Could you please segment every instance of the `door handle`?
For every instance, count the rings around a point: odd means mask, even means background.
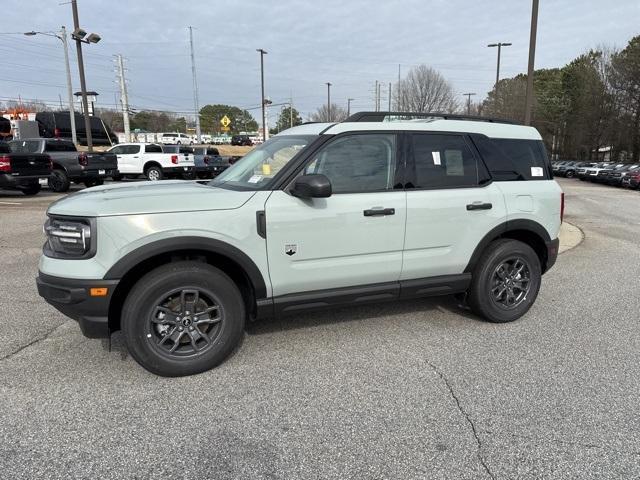
[[[136,158],[136,159],[140,157],[138,156],[134,156],[131,158]]]
[[[490,203],[474,202],[474,203],[466,205],[466,209],[469,211],[474,210],[487,210],[492,209],[492,203]]]
[[[363,212],[364,216],[379,216],[394,215],[395,213],[395,209],[393,208],[374,208],[372,209],[364,210]]]

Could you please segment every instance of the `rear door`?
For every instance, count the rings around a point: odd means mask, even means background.
[[[406,210],[406,195],[404,190],[394,189],[398,159],[398,135],[384,132],[342,135],[331,140],[309,159],[302,174],[322,174],[328,177],[332,185],[333,193],[329,198],[304,199],[293,197],[287,189],[274,191],[266,202],[266,222],[268,261],[274,296],[358,286],[371,286],[378,295],[395,295],[401,268]]]
[[[463,273],[477,245],[488,232],[505,220],[506,213],[503,195],[496,185],[489,181],[489,175],[467,136],[458,133],[415,133],[409,134],[407,176],[407,223],[401,279],[408,280]]]

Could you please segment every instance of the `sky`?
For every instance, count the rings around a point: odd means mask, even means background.
[[[327,100],[327,82],[331,82],[331,101],[346,108],[347,98],[353,98],[352,111],[374,109],[374,87],[376,79],[386,86],[397,81],[399,64],[402,76],[412,67],[423,63],[436,69],[451,82],[462,104],[466,92],[476,92],[475,100],[482,99],[495,82],[497,48],[486,48],[489,43],[510,42],[514,45],[502,49],[501,78],[527,72],[531,0],[245,0],[241,1],[78,0],[80,24],[87,32],[98,32],[103,41],[83,48],[88,89],[99,92],[97,106],[114,107],[119,100],[113,56],[121,53],[125,58],[130,107],[137,110],[154,109],[186,114],[194,110],[188,26],[193,28],[200,105],[222,103],[249,109],[259,119],[260,91],[260,58],[256,48],[265,48],[265,93],[276,104],[292,100],[305,119]],[[36,99],[55,104],[66,98],[66,81],[62,43],[55,38],[40,35],[28,37],[18,33],[26,31],[56,31],[63,25],[72,30],[71,4],[62,0],[0,0],[3,8],[0,25],[0,103],[10,98]],[[624,47],[630,38],[640,34],[640,0],[540,0],[536,68],[560,67],[588,49],[603,45]],[[70,44],[73,90],[80,90],[74,45]],[[281,107],[271,107],[271,125]]]

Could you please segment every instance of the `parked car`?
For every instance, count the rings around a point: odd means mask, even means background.
[[[608,168],[611,164],[607,162],[601,162],[594,165],[590,167],[578,168],[577,175],[580,180],[589,180],[593,181],[593,179],[599,174],[600,170]]]
[[[193,159],[182,153],[164,153],[162,145],[150,143],[124,143],[111,148],[109,152],[117,155],[118,166],[121,176],[136,177],[143,174],[148,180],[156,181],[169,177],[178,177],[188,179],[193,178],[195,168]]]
[[[39,125],[41,137],[50,138],[56,138],[70,141],[72,138],[70,116],[69,112],[60,111],[58,112],[37,112],[35,118]],[[97,116],[90,116],[90,123],[93,145],[100,146],[110,146],[118,143],[118,138],[104,122]],[[79,113],[75,113],[75,121],[77,140],[82,145],[87,145],[87,139],[84,116]]]
[[[606,167],[602,169],[600,169],[595,177],[591,178],[591,180],[597,183],[608,183],[609,178],[612,173],[616,171],[620,168],[624,167],[624,164],[611,164]]]
[[[251,146],[254,144],[248,135],[233,135],[231,139],[231,145],[238,146]]]
[[[48,178],[48,187],[55,192],[65,192],[69,190],[71,182],[83,184],[88,187],[102,185],[106,178],[118,176],[118,165],[115,155],[103,152],[78,152],[76,146],[70,141],[42,138],[34,138],[30,139],[14,140],[8,143],[13,152],[46,154],[51,158],[53,170]]]
[[[0,141],[0,189],[20,190],[24,195],[35,195],[41,190],[41,186],[39,182],[39,178],[47,178],[51,173],[51,160],[48,155],[36,153],[23,153],[13,152],[7,143]]]
[[[580,162],[574,161],[568,161],[564,162],[552,170],[555,175],[562,176],[568,178],[573,178],[576,173],[577,167]]]
[[[196,178],[197,170],[197,166],[195,162],[195,153],[193,148],[189,146],[183,145],[163,145],[162,148],[165,153],[181,154],[185,156],[188,161],[193,162],[194,168],[190,173],[183,175],[183,178],[188,179],[192,179]]]
[[[544,273],[555,264],[565,198],[554,180],[540,134],[532,127],[485,121],[450,121],[448,116],[422,123],[384,121],[385,111],[353,115],[341,124],[316,123],[294,127],[269,139],[205,186],[192,181],[114,186],[107,190],[74,194],[50,205],[45,228],[47,239],[39,265],[38,292],[54,307],[76,320],[87,337],[106,337],[120,328],[128,351],[145,368],[159,375],[178,376],[202,372],[222,363],[241,342],[246,321],[325,307],[460,293],[472,311],[487,321],[501,323],[520,319],[536,301]],[[75,233],[72,243],[59,241]]]
[[[609,174],[606,180],[606,183],[612,186],[622,186],[622,181],[627,175],[636,171],[640,168],[640,165],[636,164],[626,164],[621,167],[614,170]]]
[[[190,145],[194,144],[194,141],[189,135],[181,133],[176,132],[172,133],[162,133],[160,136],[160,143],[168,145],[174,144],[177,145]]]
[[[218,149],[214,147],[194,147],[196,170],[198,178],[214,178],[225,170],[242,157],[230,156],[220,156]]]
[[[640,167],[629,172],[622,178],[621,182],[621,186],[625,188],[640,189]]]

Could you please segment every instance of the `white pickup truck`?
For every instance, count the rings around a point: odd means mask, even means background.
[[[186,155],[182,153],[164,153],[162,145],[150,143],[122,143],[113,147],[108,151],[117,155],[118,167],[121,176],[136,177],[142,174],[149,180],[156,181],[164,178],[177,177],[187,179],[195,178],[195,167],[193,155]]]

